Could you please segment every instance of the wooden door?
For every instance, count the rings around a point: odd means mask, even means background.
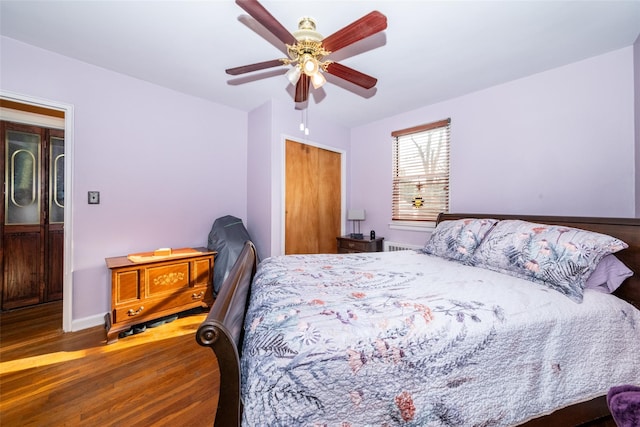
[[[4,199],[0,214],[2,246],[0,252],[2,303],[3,310],[27,306],[62,299],[63,266],[64,176],[64,131],[7,122],[1,122],[0,162],[2,169]]]
[[[318,193],[318,231],[317,236],[318,242],[317,253],[337,253],[337,244],[336,237],[340,236],[341,230],[341,154],[323,149],[319,149],[317,174],[319,183],[317,187]]]
[[[286,140],[285,169],[285,254],[336,253],[336,237],[340,235],[341,217],[341,154],[313,146]]]

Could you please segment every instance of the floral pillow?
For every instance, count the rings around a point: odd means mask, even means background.
[[[540,224],[517,220],[505,220],[498,223],[477,249],[470,264],[522,278],[545,285],[564,294],[576,302],[582,302],[585,283],[603,257],[629,247],[626,243],[616,238],[606,235],[579,229],[561,226]]]
[[[468,219],[452,220],[440,222],[430,237],[423,250],[424,253],[430,254],[445,258],[459,261],[465,263],[469,262],[474,252],[487,233],[499,221],[495,219],[488,219],[466,218]]]

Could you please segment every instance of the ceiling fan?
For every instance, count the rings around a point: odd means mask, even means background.
[[[237,4],[275,36],[286,45],[289,58],[276,59],[228,69],[225,72],[233,76],[283,65],[293,65],[285,74],[291,83],[296,86],[295,95],[295,103],[307,102],[311,84],[317,89],[327,81],[322,72],[325,72],[353,83],[366,89],[372,88],[377,84],[377,79],[336,62],[323,59],[334,52],[386,29],[387,25],[386,16],[377,11],[373,11],[327,37],[323,38],[316,30],[316,24],[312,18],[306,17],[300,19],[298,29],[292,34],[256,0],[236,0]]]

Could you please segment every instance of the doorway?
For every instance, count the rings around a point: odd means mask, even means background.
[[[64,207],[65,192],[64,185],[65,156],[64,151],[64,130],[7,121],[2,120],[0,124],[0,162],[3,179],[4,198],[0,213],[0,237],[3,249],[0,253],[0,267],[1,310],[8,310],[59,300],[63,299]]]
[[[337,253],[336,237],[340,235],[342,223],[341,219],[342,185],[342,157],[341,153],[286,139],[285,144],[285,254]]]
[[[69,332],[75,329],[82,329],[83,325],[74,328],[73,321],[73,301],[72,297],[73,281],[73,252],[72,248],[73,224],[71,220],[73,185],[73,173],[74,109],[73,105],[12,92],[0,88],[0,109],[4,118],[5,112],[14,113],[15,105],[19,106],[16,110],[23,111],[43,111],[52,112],[62,118],[62,125],[58,127],[64,130],[65,148],[65,162],[64,185],[66,194],[63,231],[64,248],[63,259],[63,292],[62,315],[62,328],[64,332]]]

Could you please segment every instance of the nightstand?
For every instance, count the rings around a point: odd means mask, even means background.
[[[337,238],[337,253],[349,253],[372,252],[382,252],[383,248],[383,242],[384,238],[380,237],[372,240],[367,238],[361,239],[354,239],[349,236],[341,236]]]

